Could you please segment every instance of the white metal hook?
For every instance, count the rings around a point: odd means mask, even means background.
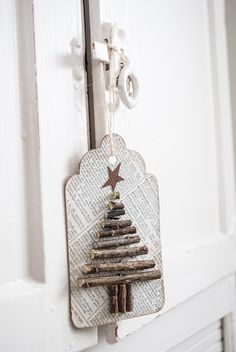
[[[135,75],[130,67],[129,61],[127,57],[125,57],[125,59],[119,75],[118,78],[118,82],[117,82],[120,98],[123,104],[130,109],[134,108],[137,104],[138,103],[139,85],[137,77]],[[132,89],[132,91],[130,91],[130,86]]]
[[[118,28],[116,41],[112,43],[107,42],[102,43],[96,42],[96,41],[92,43],[92,51],[94,60],[102,62],[106,64],[109,63],[109,54],[108,50],[111,49],[116,53],[115,63],[116,75],[116,79],[118,94],[120,99],[125,106],[130,109],[134,108],[138,104],[139,88],[139,84],[137,76],[134,73],[131,67],[127,56],[124,55],[124,51],[122,47],[122,41],[124,41],[125,33]],[[111,31],[112,24],[108,23],[103,23],[103,38],[109,38],[109,34]],[[108,91],[110,86],[109,77],[109,71],[105,72],[106,88]],[[119,104],[116,104],[116,109]]]

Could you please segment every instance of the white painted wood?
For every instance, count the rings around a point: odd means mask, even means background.
[[[221,343],[220,342],[216,344],[208,349],[206,352],[223,352]]]
[[[31,276],[40,281],[44,281],[43,246],[41,206],[39,164],[39,136],[37,116],[37,95],[35,75],[34,41],[33,30],[33,19],[30,1],[22,1],[20,6],[19,2],[15,2],[16,6],[15,10],[16,24],[16,36],[18,52],[17,53],[16,72],[18,75],[18,79],[20,110],[21,114],[20,118],[22,130],[21,134],[22,138],[22,146],[21,151],[24,157],[24,191],[26,213],[25,216],[25,221],[27,225],[27,235],[28,259],[29,263],[28,268]]]
[[[234,279],[232,275],[218,282],[199,293],[193,296],[184,302],[169,310],[155,319],[147,325],[131,334],[114,345],[107,345],[105,337],[100,330],[100,341],[98,345],[88,350],[90,352],[95,352],[122,351],[131,349],[140,352],[146,350],[149,352],[166,352],[182,343],[186,339],[198,333],[226,315],[230,312],[232,302],[234,299],[234,294],[233,290],[234,284]],[[185,352],[183,349],[179,351]],[[201,352],[205,352],[203,349]]]
[[[106,21],[117,22],[125,29],[129,40],[129,55],[140,77],[141,96],[139,106],[131,112],[121,106],[117,112],[115,128],[127,141],[133,149],[139,150],[147,162],[147,169],[156,173],[162,185],[162,192],[164,200],[162,204],[162,230],[171,233],[178,232],[178,236],[164,236],[164,245],[169,247],[180,243],[211,234],[219,231],[218,203],[222,204],[225,197],[221,196],[220,203],[218,199],[220,193],[218,187],[219,183],[217,178],[218,160],[221,161],[215,146],[223,144],[227,155],[225,162],[229,161],[224,168],[227,172],[227,177],[231,177],[228,181],[220,184],[221,189],[226,183],[232,196],[232,139],[230,135],[230,120],[228,95],[220,98],[225,106],[223,113],[215,115],[214,110],[215,98],[213,94],[213,90],[221,89],[212,80],[211,70],[218,72],[217,67],[212,67],[212,57],[218,56],[225,60],[225,52],[224,43],[217,47],[208,40],[215,41],[215,29],[208,27],[208,14],[211,18],[215,13],[209,13],[205,1],[195,2],[183,1],[181,7],[178,3],[174,9],[172,2],[153,2],[147,7],[143,1],[128,2],[127,7],[123,1],[112,3],[105,0],[100,1],[100,10],[96,8],[96,4],[91,0],[91,7],[96,11],[100,11],[100,22]],[[98,144],[106,129],[101,130],[104,117],[103,106],[100,99],[99,108],[96,112],[97,124],[97,138]],[[142,22],[144,13],[150,16],[149,21],[145,22],[149,35],[136,24]],[[221,36],[223,24],[223,12],[216,3],[216,8],[221,16],[217,24]],[[223,90],[227,85],[227,81],[225,65],[220,65],[224,67],[221,72]],[[228,121],[222,129],[222,136],[219,141],[218,136],[220,132],[219,119]],[[175,210],[182,196],[182,217]],[[98,92],[100,75],[95,76],[95,92]],[[168,222],[165,217],[167,213],[172,215],[173,222],[166,227]],[[96,22],[93,36],[100,37]],[[139,143],[146,139],[142,131],[147,131],[149,137],[145,143]],[[164,24],[171,26],[168,32],[162,30]],[[140,45],[145,56],[140,56]],[[178,15],[173,23],[172,14]],[[173,162],[172,153],[175,149],[175,159]],[[153,88],[153,76],[155,79],[155,88]],[[189,239],[190,228],[193,236]],[[197,24],[192,25],[194,17]],[[182,184],[186,186],[183,194]],[[189,218],[182,218],[187,213]],[[186,78],[182,83],[181,76]],[[215,128],[218,132],[215,139]],[[167,104],[171,98],[172,104]],[[165,210],[168,203],[168,212]],[[230,223],[232,227],[232,214]],[[170,194],[170,199],[165,198]],[[180,11],[186,7],[186,11]],[[205,173],[200,172],[207,169]],[[153,148],[156,152],[152,153]]]
[[[208,0],[208,16],[210,56],[211,60],[213,100],[213,106],[215,123],[216,139],[216,145],[218,169],[219,181],[219,195],[220,217],[220,227],[222,232],[227,233],[232,233],[236,236],[235,225],[235,198],[231,196],[235,189],[234,174],[232,128],[232,121],[230,99],[228,61],[226,37],[225,16],[225,8],[223,0]]]
[[[189,298],[205,289],[210,285],[227,275],[234,272],[235,268],[235,254],[234,245],[232,239],[228,238],[223,235],[218,236],[214,236],[214,240],[210,238],[206,241],[200,241],[192,247],[173,248],[173,251],[168,251],[163,253],[166,300],[163,310],[158,314],[135,319],[119,322],[119,339],[123,338],[127,335],[127,331],[132,323],[132,329],[136,330],[151,321],[158,316],[163,314]],[[109,332],[109,341],[113,343],[115,339],[111,332]],[[235,302],[230,301],[232,310]],[[228,254],[227,259],[224,253]]]
[[[27,274],[27,264],[26,233],[24,196],[24,159],[22,153],[22,128],[20,116],[19,91],[19,80],[17,74],[17,51],[16,28],[16,21],[14,5],[11,1],[2,1],[0,5],[0,13],[1,19],[0,24],[1,48],[0,69],[2,80],[0,87],[1,102],[0,109],[0,158],[1,162],[0,187],[1,200],[0,209],[0,217],[1,231],[3,238],[1,235],[0,256],[6,265],[1,265],[0,272],[0,283],[3,284],[7,281],[22,278]]]
[[[16,350],[20,352],[79,351],[95,344],[97,340],[97,329],[78,330],[73,327],[70,318],[68,287],[64,193],[65,180],[77,170],[80,157],[88,150],[86,98],[86,79],[83,71],[83,79],[79,84],[73,78],[70,56],[70,43],[72,38],[77,37],[82,43],[84,55],[82,1],[73,0],[70,5],[64,0],[47,2],[26,0],[20,2],[12,0],[3,0],[0,4],[1,68],[1,99],[0,103],[1,143],[1,205],[0,230],[2,235],[0,241],[2,263],[1,267],[0,306],[0,350],[6,352]]]
[[[216,343],[221,340],[222,340],[222,327],[221,320],[217,320],[217,321],[202,330],[199,331],[185,340],[181,343],[173,348],[172,348],[167,352],[182,352],[186,351],[190,352],[192,348],[194,350],[195,349],[199,350],[199,348],[201,348],[201,352],[205,349],[206,349],[205,344],[207,344],[210,340],[210,346],[214,345]],[[202,347],[202,343],[204,344],[204,348]]]
[[[228,314],[223,318],[223,327],[224,345],[224,352],[230,352],[234,350],[235,343],[234,345],[235,333],[234,329],[235,323],[235,301],[234,303],[234,309]]]
[[[106,345],[104,337],[100,339],[96,351],[134,349],[138,352],[147,349],[146,341],[150,342],[150,351],[166,351],[177,346],[189,337],[224,317],[225,352],[233,352],[235,289],[233,273],[235,269],[235,198],[232,142],[223,0],[183,0],[179,2],[131,0],[127,1],[91,0],[92,38],[101,41],[100,24],[105,21],[116,22],[127,32],[124,47],[140,83],[140,104],[132,111],[127,111],[121,104],[116,117],[116,131],[125,138],[128,147],[139,151],[146,160],[147,170],[158,176],[160,185],[162,238],[165,270],[166,304],[161,314],[136,319],[118,324],[118,338],[122,339],[133,331],[139,330],[115,346]],[[0,271],[0,349],[5,352],[14,351],[79,351],[97,344],[97,329],[76,330],[71,324],[69,312],[66,239],[64,205],[64,184],[67,177],[76,172],[80,158],[88,148],[88,131],[85,74],[79,82],[73,75],[70,54],[70,40],[77,37],[84,49],[81,0],[73,0],[69,3],[64,0],[46,2],[38,0],[3,0],[0,4],[1,71],[0,134],[2,171],[0,177],[1,206],[0,217],[0,254],[3,261]],[[94,64],[94,78],[96,139],[98,144],[105,133],[104,107],[102,97],[100,67]],[[217,343],[205,352],[221,351],[221,344]],[[115,341],[114,326],[109,329],[110,340]],[[148,326],[138,329],[149,322]]]
[[[236,54],[236,46],[235,42],[236,24],[235,20],[236,12],[236,2],[233,0],[225,0],[225,26],[227,37],[228,58],[229,72],[230,93],[231,103],[231,107],[233,119],[233,126],[234,144],[234,148],[236,148],[236,118],[235,120],[236,112],[236,98],[235,100],[236,94],[236,64],[235,60]]]
[[[233,238],[235,234],[235,194],[231,115],[230,106],[224,11],[224,0],[173,2],[132,0],[127,1],[90,0],[91,14],[92,40],[102,41],[100,26],[104,22],[116,22],[127,33],[124,48],[130,59],[140,83],[140,103],[133,111],[128,111],[121,104],[116,113],[114,130],[123,136],[129,148],[139,151],[146,161],[147,169],[158,176],[160,185],[162,245],[164,254],[164,274],[166,289],[166,303],[162,314],[206,288],[235,269],[235,248]],[[94,62],[93,72],[94,80],[96,138],[98,144],[106,131],[105,127],[103,97],[101,90],[101,68]],[[118,323],[118,328],[108,329],[108,339],[112,341],[126,336],[154,318],[150,316]],[[231,312],[235,308],[232,301]],[[206,314],[202,319],[207,319]]]
[[[233,0],[228,0],[224,2],[225,4],[224,14],[225,20],[225,28],[227,39],[228,64],[229,68],[230,97],[232,114],[232,120],[233,126],[232,130],[233,134],[234,150],[236,150],[236,118],[235,120],[236,112],[236,64],[235,60],[236,54],[236,44],[235,40],[236,30],[236,24],[235,20],[236,14],[236,2]],[[232,313],[225,317],[224,322],[224,330],[225,352],[229,352],[233,350],[234,346],[236,346],[236,334],[235,323],[236,319],[235,307]],[[235,162],[236,153],[234,152],[234,164]]]
[[[220,336],[221,331],[217,332],[208,338],[204,341],[200,341],[202,342],[196,345],[198,346],[194,346],[186,351],[187,352],[199,352],[211,350],[216,351],[223,352],[223,348],[222,341],[217,341],[219,342],[214,343],[214,341],[220,339],[221,335]]]

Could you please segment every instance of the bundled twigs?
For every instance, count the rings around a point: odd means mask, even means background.
[[[119,229],[105,229],[101,231],[97,232],[97,237],[101,238],[104,237],[109,237],[120,236],[129,234],[133,234],[136,233],[136,227],[132,226],[127,226],[127,227]]]
[[[94,264],[88,263],[90,264],[85,264],[80,267],[81,271],[86,274],[97,273],[104,272],[121,271],[140,270],[153,268],[155,266],[155,262],[152,260],[141,260],[137,261],[132,261],[113,263]]]
[[[119,310],[118,303],[118,285],[116,284],[112,285],[110,285],[109,288],[109,292],[111,300],[111,311],[113,314],[117,314]]]
[[[108,290],[110,298],[111,312],[113,314],[131,312],[133,309],[133,304],[132,283],[151,280],[156,280],[161,278],[161,270],[139,271],[154,268],[155,266],[155,260],[121,260],[126,257],[130,258],[148,253],[148,247],[145,245],[135,246],[134,243],[138,243],[142,240],[139,235],[134,235],[137,231],[136,227],[132,226],[132,221],[128,219],[124,220],[120,220],[120,216],[125,215],[124,204],[120,201],[115,200],[120,198],[119,192],[112,192],[112,200],[108,205],[108,209],[105,219],[102,223],[102,229],[97,232],[98,240],[93,242],[90,256],[92,260],[96,259],[96,262],[87,263],[80,267],[83,274],[95,274],[106,273],[101,276],[100,275],[83,277],[78,279],[78,287],[83,288],[102,286],[108,286]],[[105,260],[111,258],[122,258],[117,262],[104,262],[100,263],[99,260]]]
[[[118,296],[119,294],[118,304],[119,312],[124,313],[126,312],[126,284],[120,284],[118,287]]]
[[[127,284],[126,287],[126,311],[129,312],[133,310],[133,299],[132,290],[132,286],[131,284]]]
[[[109,249],[100,250],[96,250],[92,249],[90,255],[92,260],[93,259],[103,259],[112,258],[131,257],[139,255],[147,254],[148,252],[148,247],[144,245],[143,246],[127,248]]]
[[[112,201],[108,204],[108,208],[111,210],[122,209],[124,209],[124,204],[120,202],[119,203],[117,202]]]
[[[106,220],[102,222],[102,227],[105,228],[112,228],[117,229],[129,226],[131,226],[132,222],[131,220]]]
[[[107,214],[107,219],[119,219],[119,215],[120,216],[125,214],[125,210],[123,209],[116,209],[109,211]]]
[[[131,237],[119,238],[107,240],[100,241],[96,241],[93,243],[93,247],[94,249],[109,248],[121,246],[123,246],[135,243],[139,243],[140,241],[140,237],[138,236],[133,236]]]
[[[107,276],[93,277],[86,277],[77,279],[78,287],[82,288],[82,287],[86,288],[100,286],[108,285],[121,284],[129,284],[135,282],[139,282],[143,281],[160,279],[161,278],[161,274],[160,270],[154,270],[152,271],[140,272],[132,274],[122,275]]]

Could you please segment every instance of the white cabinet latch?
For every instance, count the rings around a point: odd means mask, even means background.
[[[71,51],[72,67],[73,75],[74,79],[78,81],[82,81],[84,76],[83,60],[84,54],[83,56],[83,51],[82,46],[77,38],[73,38],[71,41]]]
[[[128,57],[124,54],[124,50],[118,46],[113,49],[116,54],[116,58],[115,62],[116,66],[116,85],[117,89],[120,99],[125,106],[130,109],[135,107],[138,104],[139,86],[138,80],[131,67]],[[106,65],[106,89],[109,90],[109,76],[108,72],[109,68],[109,44],[108,39],[111,28],[111,24],[105,24],[103,27],[105,33],[103,33],[104,37],[104,44],[96,41],[92,42],[92,54],[93,60],[100,61]]]

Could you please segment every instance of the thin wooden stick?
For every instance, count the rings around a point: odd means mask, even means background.
[[[140,242],[140,237],[138,236],[134,236],[130,237],[122,238],[109,239],[111,240],[96,241],[93,243],[93,247],[94,249],[109,248],[121,246],[127,245]]]
[[[131,226],[132,222],[131,220],[106,220],[102,222],[102,227],[105,228],[113,228],[117,229],[122,228],[127,226]]]
[[[110,285],[109,288],[109,293],[111,300],[110,299],[111,303],[111,313],[113,314],[117,314],[118,312],[118,285],[114,284],[115,285]]]
[[[132,288],[132,284],[130,283],[126,285],[126,311],[129,312],[133,310],[133,301]]]
[[[120,199],[120,193],[117,191],[113,191],[111,194],[111,199],[113,200]]]
[[[117,202],[112,201],[108,204],[108,208],[111,210],[119,209],[123,209],[124,208],[124,204],[120,202],[119,203]]]
[[[154,260],[140,260],[138,261],[131,261],[114,263],[94,264],[85,264],[80,267],[81,271],[86,274],[97,273],[102,272],[106,272],[132,270],[140,270],[152,268],[156,265]]]
[[[120,313],[125,313],[126,311],[126,286],[125,284],[122,284],[118,285],[118,308]]]
[[[160,270],[154,270],[152,271],[141,272],[137,273],[131,274],[121,276],[121,275],[108,276],[92,277],[82,278],[78,278],[77,283],[79,288],[85,288],[117,284],[126,284],[134,282],[140,282],[150,280],[154,280],[159,279],[161,278],[161,274]]]
[[[113,258],[130,257],[145,254],[149,253],[148,252],[148,247],[144,245],[142,246],[126,248],[121,248],[113,249],[107,250],[109,249],[100,250],[96,250],[92,249],[90,253],[91,259],[102,259]]]
[[[111,237],[124,235],[129,234],[133,234],[137,232],[136,227],[132,226],[127,226],[127,227],[119,229],[105,229],[101,231],[97,232],[97,236],[98,238],[103,237]]]
[[[114,209],[116,210],[112,210],[107,213],[106,218],[109,219],[115,219],[120,217],[118,216],[121,216],[125,214],[125,210],[123,209]]]

